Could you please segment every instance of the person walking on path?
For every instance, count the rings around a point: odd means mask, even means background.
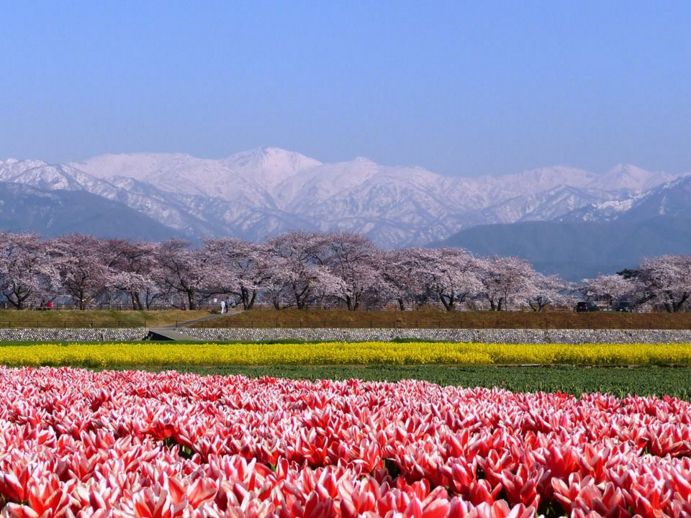
[[[226,312],[226,302],[225,300],[221,300],[220,304],[221,308],[221,314],[225,314]]]

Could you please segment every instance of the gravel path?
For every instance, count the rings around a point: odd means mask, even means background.
[[[464,342],[509,343],[691,343],[691,330],[581,330],[489,329],[340,329],[330,328],[304,329],[282,328],[247,328],[217,329],[185,328],[184,333],[197,339],[209,341],[256,341],[279,340],[334,341],[385,341],[396,339],[438,340]],[[34,328],[30,329],[0,329],[0,341],[134,341],[144,339],[148,330],[144,328],[100,328],[70,329]]]

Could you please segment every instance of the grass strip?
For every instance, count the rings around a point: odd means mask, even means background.
[[[349,311],[341,309],[313,309],[308,310],[284,309],[278,311],[270,309],[255,309],[197,323],[191,327],[232,328],[371,328],[442,328],[475,329],[497,328],[512,329],[691,329],[691,312],[669,313],[645,313],[601,312],[579,313],[571,311],[551,311],[543,312],[521,311],[456,311],[448,312],[431,308],[412,311]]]
[[[183,322],[197,319],[208,315],[208,311],[156,310],[143,311],[125,310],[54,310],[34,311],[0,310],[0,328],[113,328],[154,327],[168,325],[173,325],[177,322]]]

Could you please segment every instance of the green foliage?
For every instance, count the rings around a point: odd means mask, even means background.
[[[602,392],[624,397],[629,394],[662,396],[670,395],[691,401],[691,368],[658,367],[654,366],[630,368],[620,367],[500,367],[485,366],[459,367],[437,365],[420,365],[416,366],[398,365],[348,366],[257,366],[196,367],[181,365],[172,365],[164,367],[187,372],[195,372],[205,374],[239,374],[254,377],[266,376],[305,379],[344,379],[355,378],[371,381],[396,381],[404,379],[425,380],[442,385],[494,387],[523,392],[553,392],[557,391],[578,395],[589,392]]]

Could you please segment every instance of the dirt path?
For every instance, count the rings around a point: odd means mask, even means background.
[[[198,341],[199,339],[186,333],[186,329],[191,325],[241,313],[240,309],[233,309],[224,314],[216,313],[212,313],[200,318],[159,326],[149,329],[148,340],[160,340],[183,341]]]

